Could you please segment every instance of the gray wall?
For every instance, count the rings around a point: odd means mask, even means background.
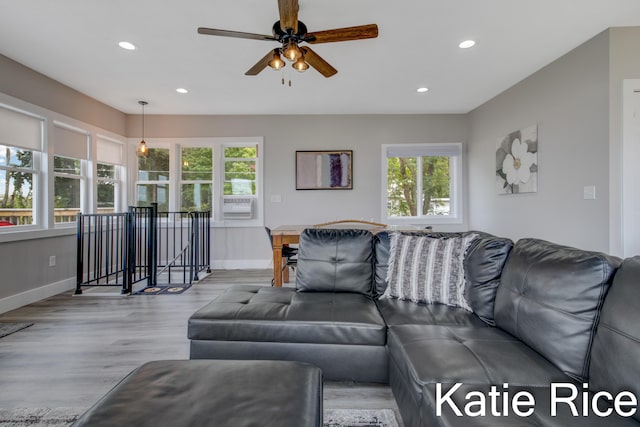
[[[437,142],[465,142],[467,138],[467,115],[361,115],[257,116],[157,116],[145,116],[145,134],[146,138],[264,136],[265,171],[264,181],[265,224],[272,227],[284,224],[311,224],[347,218],[379,221],[381,216],[381,144]],[[349,191],[295,191],[295,150],[348,149],[353,150],[354,189]],[[237,260],[268,261],[270,257],[268,240],[263,229],[228,229],[214,229],[214,260],[228,260],[227,266],[237,265]],[[128,116],[127,136],[139,136],[141,125],[139,116]],[[447,230],[466,229],[466,223],[458,226],[447,226]],[[278,203],[271,202],[271,195],[280,195],[282,201]]]
[[[102,103],[27,67],[0,54],[0,92],[56,112],[105,129],[120,135],[125,135],[125,114],[107,105]]]
[[[20,240],[20,236],[12,236],[11,241],[3,240],[0,244],[0,312],[56,294],[75,285],[75,230],[70,230],[71,235],[59,235],[65,231],[47,231],[40,233],[48,237],[38,239]],[[126,115],[75,90],[30,69],[0,54],[0,92],[61,114],[121,135],[125,135],[126,123]],[[56,267],[49,267],[49,258],[56,255]]]
[[[7,297],[19,295],[16,300],[28,303],[38,297],[44,298],[75,286],[75,234],[65,236],[0,243],[0,300]],[[52,254],[56,256],[56,266],[49,268],[49,258]],[[38,293],[37,289],[47,285],[52,288],[51,293],[44,289]],[[0,304],[0,314],[2,310],[2,304]],[[28,293],[22,296],[18,294]]]
[[[609,32],[605,31],[473,111],[469,115],[469,227],[516,239],[524,237],[536,237],[587,249],[609,251],[609,88]],[[497,195],[495,181],[495,155],[497,142],[508,133],[534,124],[538,125],[539,150],[538,154],[539,176],[537,193],[506,195]],[[588,185],[596,185],[596,200],[583,200],[583,188]]]

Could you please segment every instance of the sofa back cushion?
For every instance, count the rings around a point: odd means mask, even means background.
[[[390,251],[390,237],[388,231],[382,231],[375,234],[374,239],[374,256],[375,260],[374,269],[374,288],[375,296],[379,296],[383,295],[387,287],[387,278],[388,266]]]
[[[479,237],[472,241],[464,261],[464,267],[466,283],[466,299],[474,313],[480,317],[484,322],[490,325],[495,325],[494,318],[494,303],[502,272],[508,256],[514,244],[510,239],[493,236],[488,234],[480,233]]]
[[[373,296],[373,261],[374,257],[373,236],[370,231],[359,229],[307,229],[300,235],[298,254],[296,281],[297,290],[303,292],[354,292]]]
[[[620,259],[600,253],[576,249],[536,239],[523,239],[518,241],[511,252],[502,273],[501,282],[496,295],[494,315],[496,325],[517,337],[541,354],[568,375],[580,381],[587,378],[590,348],[604,298],[610,285],[614,273],[620,263]]]
[[[640,255],[624,260],[615,275],[611,286],[603,305],[599,323],[595,335],[591,355],[589,382],[590,388],[595,391],[605,390],[615,395],[622,391],[630,391],[636,396],[640,396],[640,362],[640,281]],[[636,420],[640,421],[640,411],[633,416]]]

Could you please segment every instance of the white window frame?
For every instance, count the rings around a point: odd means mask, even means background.
[[[53,155],[53,161],[55,161],[55,157],[59,157],[74,160],[80,160],[80,173],[76,174],[60,172],[55,172],[55,165],[53,171],[53,198],[55,199],[55,178],[59,177],[62,178],[75,179],[80,182],[80,203],[79,210],[82,214],[88,212],[88,207],[89,200],[87,188],[87,178],[88,160],[61,155]],[[53,221],[54,227],[67,227],[71,226],[75,227],[77,223],[76,221],[59,222],[55,222],[55,201],[54,202],[51,206],[51,210],[53,217]]]
[[[41,228],[42,224],[39,220],[38,209],[38,205],[39,195],[37,191],[39,187],[39,166],[41,162],[40,156],[40,152],[35,150],[4,144],[0,144],[2,146],[17,150],[26,150],[32,152],[32,164],[31,168],[27,168],[14,166],[8,166],[0,165],[0,171],[6,172],[8,176],[10,172],[28,173],[32,174],[32,205],[31,212],[33,220],[31,224],[17,225],[19,231],[35,228]],[[16,228],[8,226],[6,227],[0,227],[0,232],[7,232],[16,231]]]
[[[124,212],[121,206],[121,194],[123,186],[122,183],[122,166],[103,162],[96,162],[95,175],[96,186],[95,195],[96,193],[95,202],[95,212],[99,214],[98,197],[99,196],[98,187],[101,184],[113,184],[114,188],[114,203],[113,212],[116,213]],[[105,177],[98,177],[98,165],[113,166],[114,168],[114,176],[109,178]]]
[[[114,184],[114,212],[117,213],[125,212],[127,208],[126,191],[126,143],[117,137],[112,137],[104,134],[98,133],[95,138],[96,145],[92,145],[92,164],[96,166],[89,175],[92,180],[91,184],[92,190],[95,196],[91,202],[92,212],[98,213],[98,185],[101,183],[110,183]],[[98,165],[105,165],[114,166],[114,178],[104,178],[98,177]]]
[[[422,143],[418,144],[382,144],[381,167],[381,188],[382,192],[381,217],[384,223],[392,225],[417,225],[462,224],[464,220],[463,202],[464,198],[463,171],[464,152],[462,143]],[[415,154],[407,157],[446,156],[450,157],[450,203],[451,215],[445,215],[391,216],[387,214],[388,198],[388,158],[397,156],[389,156],[389,151],[404,150]],[[422,179],[418,179],[418,194],[421,194]],[[418,163],[420,171],[421,162]]]
[[[178,179],[177,198],[179,210],[183,210],[181,192],[183,184],[210,184],[212,189],[212,196],[211,194],[212,205],[211,210],[215,204],[215,200],[213,196],[213,192],[215,177],[215,165],[214,161],[215,151],[215,147],[213,147],[209,144],[192,142],[191,144],[177,144],[177,152],[179,156],[178,167]],[[182,179],[182,169],[183,165],[182,152],[183,148],[210,148],[212,151],[212,165],[211,180],[186,180]]]
[[[138,158],[135,157],[132,164],[135,164],[134,172],[135,174],[132,180],[133,184],[133,188],[131,194],[133,195],[133,199],[130,204],[133,206],[138,206],[138,185],[147,185],[151,184],[155,185],[164,184],[168,184],[168,211],[180,211],[177,207],[176,193],[175,189],[176,183],[176,169],[174,165],[176,157],[179,157],[176,152],[177,148],[175,144],[171,144],[167,142],[154,142],[147,140],[146,143],[149,148],[158,149],[165,149],[169,151],[169,179],[165,181],[159,180],[139,180]]]
[[[30,119],[34,119],[38,122],[39,134],[33,141],[29,136],[26,142],[21,139],[22,132],[18,130],[16,134],[12,133],[5,142],[3,140],[3,145],[15,148],[19,148],[31,150],[33,154],[31,173],[33,173],[33,189],[32,208],[33,222],[29,225],[24,225],[17,227],[1,227],[0,233],[5,236],[1,241],[5,241],[6,236],[17,233],[23,236],[25,231],[34,231],[41,230],[47,226],[46,203],[46,188],[47,184],[44,172],[46,169],[45,143],[47,134],[46,129],[46,118],[41,114],[31,111],[30,104],[0,93],[0,108],[7,110],[11,113],[16,113]]]
[[[264,227],[264,221],[264,160],[263,137],[206,137],[204,138],[146,138],[145,142],[149,148],[168,148],[170,158],[169,189],[170,193],[169,204],[169,211],[176,212],[181,210],[181,201],[180,194],[182,181],[181,176],[181,148],[204,147],[213,148],[213,168],[212,227]],[[224,219],[223,212],[223,186],[224,176],[223,151],[225,147],[245,147],[248,146],[257,146],[258,154],[256,161],[256,195],[244,196],[254,198],[255,208],[255,213],[252,219]],[[129,193],[131,197],[129,201],[131,205],[136,205],[138,199],[137,194],[137,185],[141,183],[153,183],[149,181],[138,181],[138,163],[135,150],[140,141],[136,139],[130,139],[128,152],[131,159],[130,164],[136,167],[130,169],[130,179],[131,185]]]

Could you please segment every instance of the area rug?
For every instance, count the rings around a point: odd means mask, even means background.
[[[33,323],[25,322],[16,322],[8,323],[0,322],[0,338],[4,337],[33,325]]]
[[[0,409],[0,427],[53,427],[68,426],[75,422],[85,410],[81,408],[20,408],[16,409]],[[392,409],[324,409],[324,427],[399,427]]]
[[[324,427],[399,427],[393,409],[324,409]]]
[[[189,289],[191,285],[167,286],[163,285],[161,286],[150,287],[144,288],[132,294],[135,295],[173,295],[180,294],[184,292]]]
[[[16,409],[0,409],[0,427],[41,427],[68,426],[75,422],[84,411],[82,408],[20,408]]]

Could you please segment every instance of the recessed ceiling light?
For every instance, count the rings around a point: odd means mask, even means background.
[[[184,88],[180,88],[176,89],[176,92],[183,94],[189,93],[188,92],[188,90]]]
[[[426,87],[421,87],[417,89],[417,92],[422,93],[424,93],[428,91],[429,89]]]
[[[459,45],[460,48],[465,49],[473,47],[476,43],[474,40],[466,40],[462,42]]]
[[[119,46],[124,49],[129,50],[134,50],[137,48],[132,43],[125,41],[121,41],[120,43],[119,41]]]

